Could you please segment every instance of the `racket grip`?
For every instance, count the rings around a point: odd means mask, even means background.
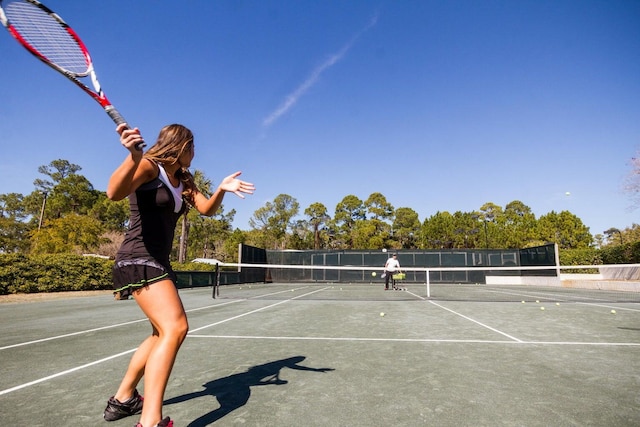
[[[123,123],[127,123],[123,116],[120,114],[116,108],[110,105],[104,108],[107,113],[116,124],[119,125]],[[136,149],[141,151],[141,150],[147,145],[143,142],[136,144]]]
[[[123,123],[126,123],[126,120],[124,118],[118,111],[115,107],[111,106],[108,106],[104,108],[107,113],[116,124],[119,125]]]

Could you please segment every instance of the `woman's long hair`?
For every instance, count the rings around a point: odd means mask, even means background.
[[[194,140],[193,134],[189,129],[182,125],[178,124],[171,124],[162,128],[158,136],[156,143],[145,153],[144,157],[158,163],[165,165],[171,165],[177,163],[180,157],[185,151],[193,148]],[[181,166],[176,173],[176,177],[183,183],[184,189],[183,194],[191,204],[192,192],[195,188],[193,176],[187,168]]]

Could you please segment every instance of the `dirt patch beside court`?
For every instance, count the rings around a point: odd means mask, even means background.
[[[14,303],[35,302],[58,299],[63,299],[103,295],[112,295],[112,291],[108,290],[100,290],[96,291],[76,291],[66,292],[44,293],[18,294],[0,295],[0,304],[5,303]]]

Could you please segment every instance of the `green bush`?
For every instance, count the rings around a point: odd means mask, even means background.
[[[559,254],[560,258],[560,264],[565,266],[580,265],[636,264],[640,263],[640,241],[621,245],[607,246],[600,249],[591,248],[585,249],[561,249]]]
[[[44,255],[27,256],[16,254],[1,254],[0,259],[0,294],[49,292],[112,289],[112,272],[113,260],[68,254]]]
[[[640,241],[637,241],[630,245],[632,246],[631,247],[629,263],[640,263]]]
[[[178,271],[215,271],[215,265],[205,263],[197,262],[187,262],[183,263],[172,263],[173,270]]]
[[[69,254],[28,255],[14,254],[0,254],[0,294],[51,292],[112,289],[112,274],[113,260],[94,257]],[[189,262],[179,264],[174,262],[173,267],[176,271],[215,271],[215,266],[210,264]]]
[[[586,248],[584,249],[560,249],[559,253],[560,265],[566,266],[583,265],[599,265],[604,264],[599,250],[594,248]]]
[[[0,294],[4,295],[15,292],[12,290],[16,287],[24,288],[26,283],[34,283],[34,277],[29,258],[23,255],[17,254],[4,254],[0,256]]]
[[[622,245],[608,246],[601,249],[603,262],[606,264],[633,264],[640,263],[640,241],[623,244]]]

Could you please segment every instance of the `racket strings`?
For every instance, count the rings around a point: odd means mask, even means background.
[[[4,8],[6,15],[11,24],[22,39],[54,65],[76,76],[86,76],[90,71],[90,64],[80,46],[73,36],[68,32],[66,27],[48,13],[35,5],[25,2],[13,2]]]

